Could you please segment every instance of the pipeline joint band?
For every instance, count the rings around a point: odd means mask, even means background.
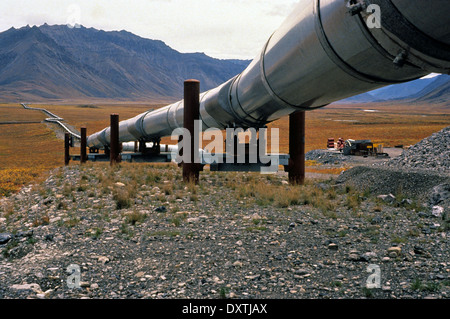
[[[274,34],[272,34],[269,39],[266,43],[261,53],[260,61],[260,65],[261,75],[262,82],[266,90],[274,101],[279,105],[283,107],[289,108],[293,108],[297,109],[302,107],[295,105],[291,104],[283,99],[275,93],[268,80],[267,77],[265,70],[265,56],[270,42]]]
[[[324,29],[322,21],[321,14],[320,0],[315,0],[314,10],[315,22],[315,27],[317,36],[320,42],[323,49],[333,63],[334,63],[345,72],[351,76],[361,81],[376,84],[380,84],[384,85],[397,83],[390,81],[386,80],[375,77],[362,73],[355,69],[340,57],[333,47],[328,39]]]
[[[234,81],[231,83],[228,95],[229,99],[230,110],[233,114],[233,116],[245,125],[249,127],[252,127],[257,120],[245,112],[241,104],[240,103],[237,90],[238,84],[242,76],[242,72],[232,80]],[[246,116],[247,117],[255,121],[253,122],[249,121],[239,115],[233,107],[232,94],[233,90],[235,91],[236,101],[236,102],[238,106]]]

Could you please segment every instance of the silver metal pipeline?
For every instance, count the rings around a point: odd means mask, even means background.
[[[75,133],[66,125],[61,122],[65,120],[64,119],[47,110],[42,108],[38,108],[30,107],[26,104],[25,103],[21,103],[21,104],[24,109],[31,110],[40,111],[50,116],[50,118],[46,118],[44,121],[46,122],[53,123],[60,125],[64,130],[64,131],[69,133],[71,136],[80,140],[81,140],[81,136],[79,134]]]
[[[450,73],[450,26],[447,19],[450,14],[450,0],[301,0],[279,29],[273,33],[261,52],[242,73],[216,88],[201,94],[200,112],[204,130],[211,128],[224,129],[228,127],[257,128],[299,110],[311,110],[322,107],[339,100],[366,92],[388,85],[410,81],[432,73]],[[143,140],[149,141],[171,135],[174,130],[183,126],[183,100],[157,110],[147,112],[120,123],[119,128],[120,142]],[[102,149],[109,144],[110,132],[107,128],[88,137],[88,146]]]

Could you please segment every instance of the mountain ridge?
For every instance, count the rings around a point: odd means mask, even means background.
[[[171,48],[162,41],[143,38],[125,30],[115,31],[105,31],[87,27],[71,28],[65,25],[52,25],[44,24],[40,26],[27,26],[17,29],[13,27],[0,34],[0,101],[15,102],[39,102],[51,100],[103,100],[107,99],[117,101],[175,101],[183,98],[183,81],[189,78],[197,78],[201,83],[201,90],[206,91],[216,87],[243,71],[251,61],[231,59],[227,60],[215,59],[200,52],[188,53],[181,53]],[[405,83],[389,86],[339,101],[334,103],[396,102],[448,104],[450,96],[450,75],[440,75],[433,78],[425,78]]]
[[[431,78],[424,78],[400,84],[388,86],[343,100],[335,103],[346,103],[387,102],[416,103],[445,104],[449,104],[450,96],[450,75],[442,74]]]
[[[167,46],[163,41],[146,39],[125,31],[105,31],[83,27],[70,29],[66,26],[45,24],[39,27],[25,27],[18,29],[12,28],[0,34],[0,94],[4,99],[33,100],[87,98],[134,100],[175,99],[182,98],[184,80],[188,78],[200,79],[203,91],[216,87],[244,70],[250,61],[240,60],[221,60],[212,58],[202,53],[181,53]]]

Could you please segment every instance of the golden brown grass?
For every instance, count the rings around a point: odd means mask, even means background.
[[[446,106],[416,105],[368,104],[366,105],[333,105],[307,113],[306,122],[306,151],[314,149],[324,149],[328,138],[361,139],[370,139],[375,143],[381,143],[388,148],[400,144],[407,146],[415,144],[424,138],[450,125],[450,115]],[[19,125],[0,125],[0,197],[16,191],[23,185],[42,177],[45,172],[63,164],[63,144],[45,124],[23,124]],[[98,103],[91,107],[82,107],[83,103],[74,105],[55,105],[39,104],[30,106],[45,108],[64,118],[71,125],[78,129],[83,126],[87,127],[88,135],[98,131],[108,126],[110,113],[118,113],[122,121],[148,110],[164,106],[163,104],[104,104]],[[46,116],[40,112],[25,110],[18,104],[0,104],[0,121],[42,121]],[[289,149],[288,132],[288,116],[269,125],[280,129],[280,152],[287,153]],[[306,168],[307,172],[338,174],[347,168],[329,168],[311,164]],[[148,184],[157,184],[161,182],[159,176],[146,176]],[[169,137],[165,137],[162,143],[175,144]],[[163,192],[172,192],[168,185]],[[368,108],[380,112],[365,112]],[[196,194],[190,193],[195,201]],[[73,154],[78,151],[73,149]]]
[[[305,162],[305,168],[306,172],[325,174],[338,175],[345,171],[349,169],[351,167],[346,166],[342,167],[323,167],[323,165],[322,164],[312,160],[308,160],[306,161]]]
[[[297,186],[287,185],[276,183],[270,181],[264,181],[264,177],[257,175],[250,175],[246,177],[237,176],[226,183],[225,186],[234,190],[236,199],[244,201],[249,204],[253,203],[264,207],[272,205],[276,207],[285,208],[292,206],[303,205],[309,205],[322,211],[323,213],[332,212],[338,204],[336,197],[336,191],[332,188],[325,191],[315,185],[313,181],[307,180],[305,185]]]
[[[406,146],[415,144],[426,137],[450,124],[450,116],[447,109],[443,106],[417,105],[367,104],[365,105],[331,105],[321,109],[307,112],[306,123],[306,151],[326,148],[327,138],[362,139],[370,139],[375,143],[382,143],[386,148],[401,144]],[[87,127],[88,135],[101,130],[109,125],[109,117],[111,113],[118,113],[121,120],[128,119],[146,111],[164,106],[163,104],[150,104],[116,104],[104,105],[98,104],[93,108],[86,108],[79,105],[34,105],[38,107],[44,107],[64,118],[69,123],[78,129],[83,126]],[[287,153],[289,148],[288,133],[288,116],[270,124],[268,128],[280,128],[280,152]],[[169,137],[165,137],[162,142],[166,144],[175,144]],[[379,112],[367,112],[363,110],[376,110]],[[204,140],[204,147],[211,142]],[[267,139],[270,146],[270,133]]]
[[[60,166],[63,154],[63,150],[61,142],[57,140],[55,134],[43,124],[21,124],[19,125],[0,125],[0,197],[14,192],[24,185],[32,182],[38,178],[42,178],[44,173],[53,168]],[[24,110],[20,105],[0,105],[0,118],[4,121],[39,121],[43,119],[44,115],[38,112],[32,112]]]
[[[24,109],[21,105],[15,104],[0,104],[0,122],[21,121],[30,122],[41,121],[45,119],[45,115],[41,112],[34,111],[32,112],[29,110]]]
[[[367,104],[365,105],[331,105],[321,109],[307,112],[306,123],[306,151],[326,148],[327,138],[362,139],[370,139],[375,143],[381,143],[388,148],[401,144],[406,146],[415,144],[426,137],[450,124],[450,116],[446,107],[442,106],[416,105]],[[96,104],[94,108],[79,107],[81,105],[50,105],[42,104],[33,106],[46,108],[64,118],[69,123],[78,129],[83,126],[87,127],[88,135],[101,130],[109,125],[109,117],[111,113],[118,113],[121,120],[129,119],[143,112],[165,106],[162,104],[112,104],[106,105]],[[280,152],[287,153],[289,148],[288,133],[288,116],[269,124],[269,128],[280,128]],[[175,144],[169,137],[165,137],[162,142],[168,144]],[[379,112],[367,112],[363,110],[376,110]],[[211,141],[204,141],[205,147]],[[268,139],[270,146],[270,133]]]
[[[397,145],[402,145],[406,146],[413,145],[434,133],[450,125],[450,115],[448,107],[431,105],[404,105],[382,104],[365,104],[361,105],[332,105],[306,113],[306,151],[317,149],[325,149],[328,138],[359,139],[369,139],[376,143],[381,143],[386,147],[393,147]],[[269,127],[280,127],[280,152],[288,152],[289,148],[288,132],[289,123],[288,116],[269,125]],[[376,110],[379,112],[367,112],[363,110]]]

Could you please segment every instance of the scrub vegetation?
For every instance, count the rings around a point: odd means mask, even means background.
[[[371,104],[367,105],[333,105],[307,113],[306,132],[306,151],[317,149],[324,149],[328,138],[361,139],[370,139],[375,143],[381,143],[388,147],[399,145],[410,146],[448,125],[450,117],[445,106],[413,105],[396,105]],[[40,112],[25,110],[18,104],[0,104],[0,124],[0,139],[0,196],[7,196],[19,190],[22,186],[43,178],[50,169],[63,165],[63,143],[55,133],[53,125],[40,123],[46,116]],[[107,105],[103,104],[94,105],[87,101],[85,104],[67,105],[29,105],[44,108],[64,118],[66,122],[78,129],[83,126],[87,127],[88,135],[98,131],[109,125],[109,114],[118,112],[121,120],[130,118],[145,111],[163,106],[159,104],[132,104],[120,103]],[[286,117],[269,125],[280,129],[280,152],[288,153],[288,118]],[[350,167],[331,168],[322,166],[317,163],[307,162],[306,172],[337,175]],[[119,206],[128,204],[120,200],[123,194],[115,193]],[[169,136],[161,141],[166,144],[174,144]],[[170,190],[166,184],[164,190],[166,194],[170,194]],[[290,201],[287,199],[277,205],[286,205]],[[192,193],[191,197],[194,201],[198,195]],[[5,124],[11,122],[17,122],[25,124]],[[71,152],[76,153],[80,151],[75,148]],[[368,109],[377,111],[364,112]]]

